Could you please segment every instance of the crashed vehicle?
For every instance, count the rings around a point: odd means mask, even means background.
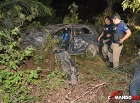
[[[90,50],[91,54],[92,52],[93,58],[99,50],[98,48],[100,44],[97,39],[98,39],[99,34],[91,27],[89,25],[81,24],[70,24],[68,25],[55,25],[49,26],[47,27],[51,33],[54,38],[59,39],[63,39],[63,35],[67,28],[67,31],[70,37],[69,38],[69,43],[70,45],[68,47],[68,51],[70,55],[74,55],[81,54],[86,52],[86,50]]]
[[[75,64],[75,63],[71,57],[69,56],[72,55],[82,54],[89,50],[92,54],[93,58],[96,54],[98,50],[99,52],[98,46],[99,48],[100,44],[97,39],[98,39],[99,34],[91,27],[89,25],[81,24],[58,24],[54,25],[50,25],[37,30],[27,31],[25,37],[24,35],[23,44],[26,47],[32,46],[39,47],[39,48],[44,46],[46,39],[48,35],[48,31],[55,39],[57,39],[65,41],[64,38],[64,34],[67,30],[68,39],[69,37],[68,41],[67,50],[64,48],[62,47],[61,49],[61,46],[64,42],[61,43],[60,48],[59,50],[54,47],[53,52],[54,53],[55,53],[58,55],[59,59],[61,62],[62,69],[66,74],[67,72],[68,79],[71,81],[77,81],[78,79],[77,74],[77,70]]]
[[[94,57],[98,51],[98,48],[100,44],[97,39],[99,35],[93,28],[88,25],[82,24],[58,24],[54,25],[50,25],[37,30],[35,30],[27,31],[25,36],[24,37],[23,43],[24,47],[33,46],[39,47],[43,47],[45,43],[46,40],[45,40],[48,35],[49,34],[45,31],[47,30],[53,37],[57,39],[61,39],[63,38],[62,36],[66,28],[67,28],[68,34],[69,32],[70,37],[69,41],[70,45],[68,48],[68,51],[70,55],[74,55],[84,53],[87,51],[85,50],[90,50]]]

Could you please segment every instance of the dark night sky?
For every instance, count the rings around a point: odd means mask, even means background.
[[[56,0],[53,0],[53,1],[51,5],[56,11],[56,15],[59,16],[63,17],[68,14],[69,14],[69,10],[68,9],[69,5],[73,3],[74,1],[77,4],[79,8],[78,7],[79,18],[85,19],[90,18],[94,17],[92,16],[97,16],[101,14],[105,9],[107,6],[107,2],[106,4],[105,0],[58,0],[60,1]],[[113,6],[114,10],[119,13],[122,13],[122,9],[121,4],[117,4]]]

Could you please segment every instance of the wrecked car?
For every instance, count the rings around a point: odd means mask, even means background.
[[[29,47],[31,46],[35,47],[40,48],[45,46],[46,39],[49,33],[52,37],[59,40],[62,40],[61,44],[59,46],[59,50],[57,46],[53,48],[53,53],[54,53],[59,57],[57,58],[61,61],[61,65],[62,71],[66,73],[69,81],[73,82],[74,83],[79,80],[78,79],[77,70],[74,60],[69,56],[72,55],[82,54],[89,50],[92,54],[93,58],[95,56],[98,50],[98,48],[100,44],[97,39],[98,39],[99,34],[91,27],[89,25],[81,24],[58,24],[54,25],[49,25],[40,29],[29,31],[26,32],[23,40],[23,44],[25,47]]]
[[[90,27],[89,25],[83,24],[58,24],[54,25],[49,25],[40,29],[32,31],[28,31],[24,37],[23,43],[25,47],[30,46],[43,47],[45,43],[46,40],[45,40],[48,34],[46,31],[47,30],[54,38],[59,39],[63,39],[63,35],[67,28],[67,32],[69,36],[69,44],[67,48],[70,55],[74,55],[81,54],[86,52],[86,50],[90,50],[93,56],[94,57],[99,50],[98,48],[100,44],[97,40],[97,39],[99,35],[94,28]]]

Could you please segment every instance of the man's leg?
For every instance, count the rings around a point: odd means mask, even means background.
[[[113,65],[114,67],[118,67],[119,65],[119,59],[121,51],[123,47],[123,45],[119,46],[120,45],[116,43],[112,43],[113,55]]]
[[[113,68],[113,52],[112,51],[108,51],[108,56],[110,64],[108,67],[111,68]],[[112,49],[112,43],[110,46],[110,49]]]
[[[108,45],[105,43],[109,40],[103,40],[103,42],[102,53],[105,60],[107,60],[108,50]]]

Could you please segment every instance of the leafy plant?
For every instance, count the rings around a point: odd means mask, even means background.
[[[61,86],[65,86],[64,83],[64,78],[65,74],[56,69],[48,75],[47,76],[47,84],[50,89],[56,87]]]
[[[132,15],[133,14],[131,18],[133,18],[128,21],[130,21],[129,25],[133,26],[135,29],[140,30],[140,25],[139,27],[140,23],[139,21],[140,17],[140,0],[124,0],[122,3],[123,10],[126,10],[128,8],[132,10],[133,11]]]
[[[50,32],[48,36],[47,35],[46,45],[46,49],[51,49],[52,51],[52,48],[58,44],[59,44],[60,40],[53,38],[51,34],[50,36]]]
[[[80,21],[78,17],[78,12],[77,14],[78,7],[74,1],[68,8],[70,10],[70,14],[66,15],[63,21],[64,25],[65,24],[71,23],[76,24]]]
[[[16,70],[21,63],[22,63],[26,56],[30,56],[28,55],[32,56],[33,50],[32,48],[27,48],[29,49],[22,50],[20,46],[21,44],[21,40],[19,28],[16,27],[16,28],[11,31],[9,30],[4,31],[0,31],[0,60],[1,58],[0,65],[4,68],[11,68]]]
[[[1,25],[2,23],[4,27],[13,28],[15,27],[13,26],[18,26],[23,24],[25,20],[29,21],[33,21],[31,20],[36,18],[34,17],[41,16],[51,16],[53,11],[53,9],[47,5],[43,5],[43,3],[39,2],[36,0],[15,0],[13,1],[9,0],[5,0],[4,2],[0,4],[0,19]],[[48,4],[50,4],[51,0],[49,0]]]
[[[122,3],[123,10],[126,10],[124,9],[129,8],[133,10],[133,12],[137,11],[136,12],[140,10],[140,0],[124,0]]]
[[[110,16],[111,17],[113,13],[114,15],[115,10],[114,12],[113,7],[115,4],[115,3],[119,3],[123,0],[104,0],[107,2],[108,6],[107,7],[102,14],[101,14],[97,17],[95,17],[97,21],[96,22],[94,25],[94,29],[95,27],[96,29],[99,33],[101,33],[103,25],[105,24],[104,20],[106,16]]]
[[[39,23],[41,22],[37,22],[36,21],[32,22],[28,27],[27,25],[27,29],[29,29],[29,30],[33,28],[41,28],[43,26]]]
[[[29,84],[32,84],[32,81],[36,79],[38,79],[37,69],[36,71],[31,70],[29,71],[22,71],[14,72],[7,70],[1,70],[0,73],[0,92],[1,90],[0,94],[1,96],[0,101],[6,103],[15,103],[28,102],[34,99],[35,98],[30,95],[29,94],[29,89],[30,91]]]

